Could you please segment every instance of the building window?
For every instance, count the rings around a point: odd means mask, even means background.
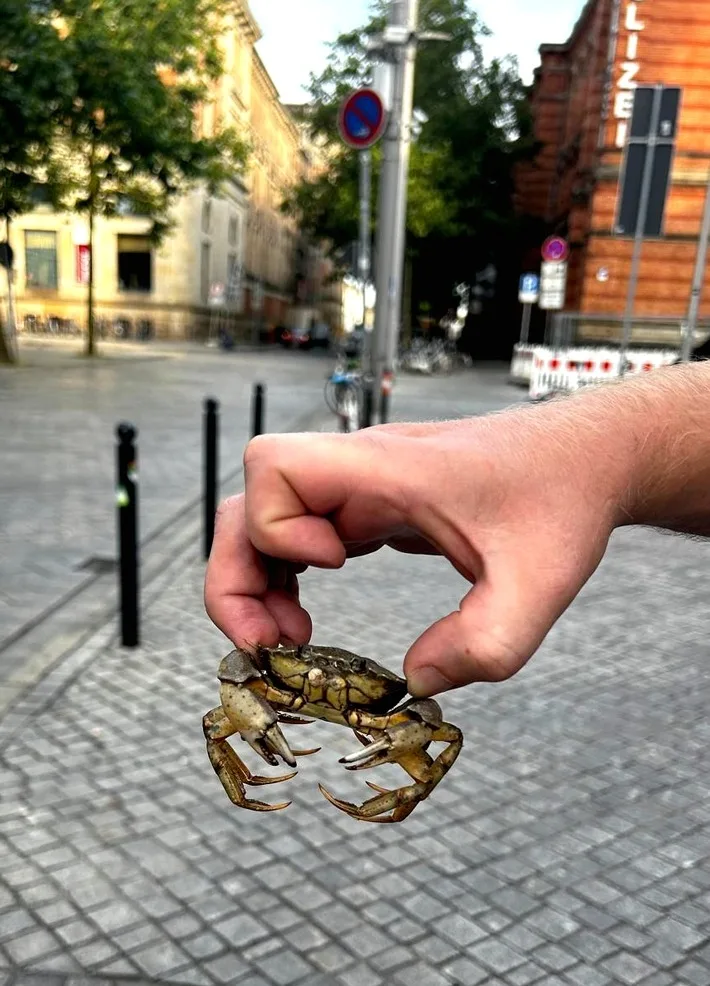
[[[58,285],[57,254],[57,237],[55,232],[45,231],[25,231],[25,240],[26,284],[27,288],[57,289]]]
[[[211,248],[209,243],[203,243],[201,250],[201,290],[202,300],[205,304],[209,299],[210,282],[210,270]]]
[[[229,221],[228,234],[228,242],[230,246],[236,246],[238,239],[239,222],[237,217],[231,217]]]
[[[208,199],[203,202],[202,211],[202,232],[208,234],[211,232],[212,212],[212,204],[210,199]]]
[[[150,240],[146,237],[127,235],[119,235],[117,239],[118,245],[118,276],[119,290],[125,291],[152,292],[152,249]]]

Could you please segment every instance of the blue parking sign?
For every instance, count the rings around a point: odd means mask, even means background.
[[[520,302],[527,304],[534,304],[539,300],[540,280],[538,274],[529,273],[523,275],[520,280],[519,297]]]

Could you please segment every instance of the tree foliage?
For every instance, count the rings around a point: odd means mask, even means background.
[[[95,216],[114,216],[129,204],[132,211],[151,220],[151,235],[157,243],[171,226],[170,211],[174,198],[196,182],[204,182],[215,192],[223,181],[243,170],[247,148],[235,131],[226,127],[209,136],[201,136],[196,129],[196,111],[209,99],[211,83],[221,75],[220,29],[230,12],[229,0],[53,0],[0,0],[19,11],[8,32],[2,22],[7,61],[16,65],[17,85],[0,91],[0,130],[7,131],[6,122],[25,112],[27,127],[20,116],[14,145],[5,150],[0,143],[0,167],[29,160],[28,181],[46,183],[65,208],[87,214],[92,239]],[[63,80],[41,112],[40,93],[32,89],[36,75],[52,78],[45,65],[38,71],[43,52],[50,52]],[[90,262],[88,353],[94,350],[93,317],[93,258]],[[18,212],[28,207],[27,196],[14,198]],[[32,35],[42,38],[43,48],[37,51],[32,45]],[[11,180],[13,196],[21,189],[19,180]]]
[[[414,102],[421,125],[412,150],[408,210],[408,254],[414,265],[415,303],[426,303],[441,315],[451,303],[451,290],[457,281],[473,281],[476,272],[492,262],[498,266],[510,252],[510,239],[514,235],[513,178],[516,163],[532,152],[531,130],[526,107],[526,93],[513,58],[485,62],[480,44],[488,31],[465,0],[420,0],[420,30],[448,33],[449,42],[422,42],[418,51]],[[335,153],[326,172],[299,187],[285,206],[312,234],[329,239],[337,250],[357,238],[358,204],[357,153],[344,148]],[[349,91],[371,82],[367,44],[384,26],[387,3],[377,0],[371,20],[359,30],[340,36],[330,47],[330,57],[324,71],[311,77],[308,119],[314,135],[333,139],[337,131],[337,109]],[[376,149],[374,157],[376,175],[381,154]]]

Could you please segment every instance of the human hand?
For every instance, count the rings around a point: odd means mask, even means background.
[[[410,553],[441,553],[474,586],[457,609],[434,624],[411,646],[403,665],[412,695],[429,696],[475,681],[502,681],[519,671],[598,566],[614,526],[623,521],[623,492],[628,481],[626,448],[610,438],[607,424],[579,421],[570,401],[475,419],[437,424],[384,426],[349,435],[264,436],[250,443],[245,454],[246,493],[221,505],[205,585],[205,603],[212,620],[238,646],[307,643],[313,630],[309,616],[299,603],[297,575],[309,566],[338,569],[347,559],[389,546]]]

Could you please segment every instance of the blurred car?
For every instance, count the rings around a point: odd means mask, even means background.
[[[313,322],[310,327],[288,328],[283,328],[279,337],[281,344],[286,348],[309,349],[315,347],[327,348],[330,341],[330,333],[327,324],[323,322]]]

